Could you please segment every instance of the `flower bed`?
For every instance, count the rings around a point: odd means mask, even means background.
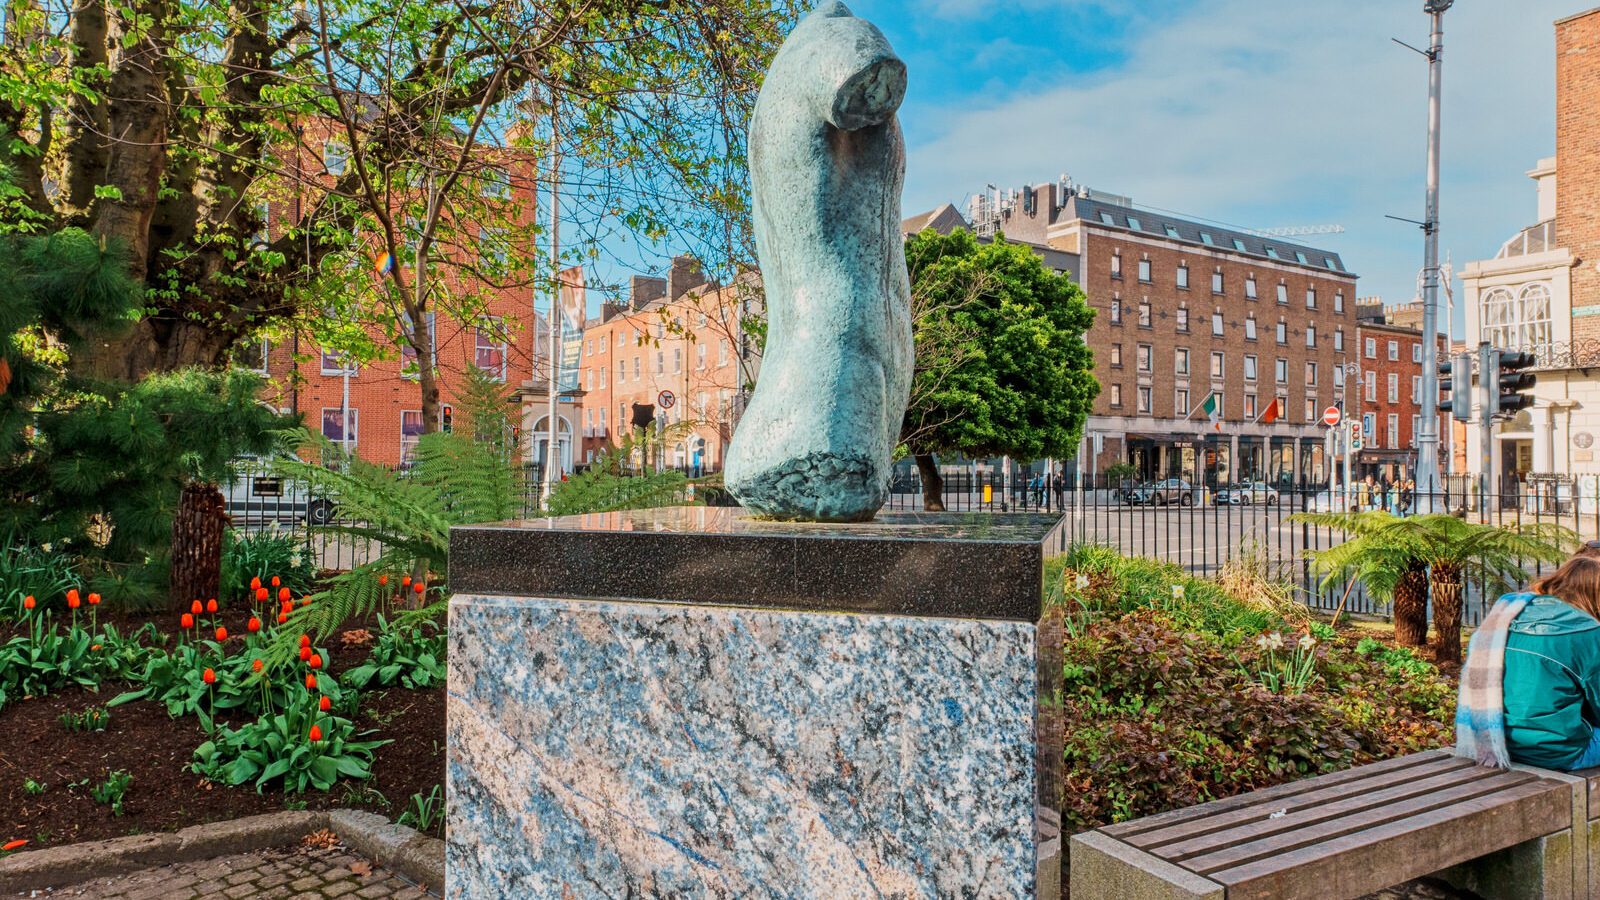
[[[1426,660],[1353,631],[1334,632],[1268,589],[1269,602],[1237,596],[1213,582],[1189,578],[1174,566],[1119,557],[1094,549],[1079,549],[1060,561],[1061,574],[1050,573],[1052,606],[1065,616],[1063,713],[1065,721],[1064,829],[1070,832],[1186,806],[1295,779],[1446,744],[1450,741],[1456,685]]]

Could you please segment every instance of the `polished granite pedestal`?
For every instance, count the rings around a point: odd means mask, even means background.
[[[460,528],[452,533],[448,724],[448,897],[1013,898],[1033,896],[1041,843],[1036,795],[1036,641],[1044,552],[1058,544],[1054,516],[885,514],[861,526],[760,522],[735,509],[671,508]]]

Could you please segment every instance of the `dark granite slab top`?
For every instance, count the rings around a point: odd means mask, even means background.
[[[1032,514],[882,512],[873,522],[854,524],[776,522],[758,519],[738,508],[669,507],[452,528],[450,586],[454,593],[564,597],[1032,621],[1040,615],[1043,558],[1059,548],[1059,516]]]

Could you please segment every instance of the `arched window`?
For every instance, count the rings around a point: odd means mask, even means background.
[[[1524,286],[1520,293],[1520,349],[1538,352],[1545,351],[1552,341],[1551,296],[1547,283],[1536,282]]]
[[[1502,287],[1495,287],[1484,294],[1481,302],[1482,308],[1482,339],[1497,348],[1512,348],[1517,335],[1517,314],[1515,297],[1509,289]]]

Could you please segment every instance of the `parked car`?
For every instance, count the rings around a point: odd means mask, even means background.
[[[1169,478],[1131,488],[1124,493],[1125,502],[1131,505],[1166,505],[1175,503],[1184,506],[1191,506],[1194,502],[1194,487],[1182,478]]]
[[[1279,494],[1277,489],[1264,482],[1241,482],[1217,491],[1215,497],[1215,504],[1245,505],[1260,504],[1272,506],[1279,502]]]
[[[235,525],[242,527],[288,522],[324,526],[333,520],[336,510],[334,504],[325,497],[312,497],[306,485],[283,478],[273,471],[269,461],[252,457],[244,457],[235,461],[231,477],[222,485],[227,512]]]

